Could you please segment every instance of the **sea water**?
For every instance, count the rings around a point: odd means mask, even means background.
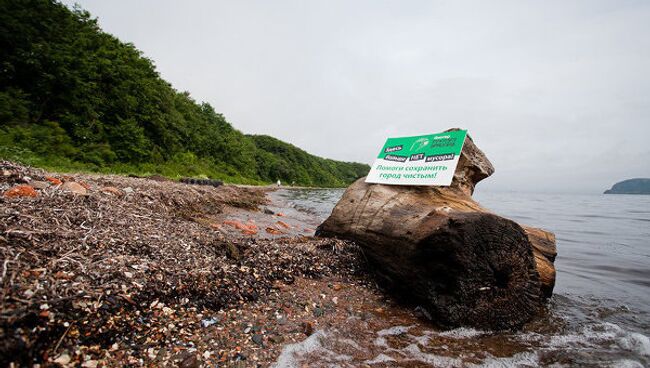
[[[428,366],[455,367],[468,366],[489,367],[582,366],[641,367],[650,366],[650,248],[650,196],[630,195],[582,195],[479,192],[474,196],[484,207],[518,222],[554,232],[557,238],[558,256],[556,260],[557,282],[546,313],[520,331],[510,332],[483,331],[465,328],[443,331],[431,327],[414,333],[413,326],[396,326],[377,332],[373,344],[384,351],[363,363],[368,366]],[[273,195],[298,211],[306,213],[317,222],[326,219],[344,190],[282,190]],[[349,339],[336,331],[322,331],[304,342],[287,346],[276,366],[299,366],[301,355],[317,352],[323,359],[322,366],[353,366],[344,359],[336,359],[337,352],[329,350],[333,339]],[[400,349],[382,346],[387,335],[398,334],[405,343]]]

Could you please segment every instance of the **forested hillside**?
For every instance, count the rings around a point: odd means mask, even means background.
[[[342,162],[315,157],[294,146],[271,137],[245,135],[234,128],[208,104],[195,102],[188,93],[177,91],[159,76],[152,61],[148,59],[134,46],[101,31],[97,21],[87,12],[79,9],[71,10],[59,3],[47,0],[0,1],[0,157],[57,170],[76,170],[144,174],[160,174],[172,177],[189,176],[205,176],[243,183],[261,183],[279,180],[298,185],[323,186],[343,186],[368,172],[369,166],[362,164]]]

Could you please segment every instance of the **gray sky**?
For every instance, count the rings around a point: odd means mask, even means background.
[[[478,189],[561,192],[600,192],[623,178],[650,177],[650,1],[641,1],[337,1],[243,1],[79,0],[75,1],[96,16],[104,30],[137,47],[155,62],[161,75],[179,90],[189,91],[196,100],[209,102],[243,133],[270,134],[320,156],[342,160],[372,163],[387,137],[435,133],[450,127],[466,128],[496,167],[496,174],[480,185]]]

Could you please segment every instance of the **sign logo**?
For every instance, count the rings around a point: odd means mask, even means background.
[[[398,185],[450,186],[458,163],[467,132],[466,130],[457,130],[442,133],[412,137],[388,138],[366,179],[366,183],[374,183]]]

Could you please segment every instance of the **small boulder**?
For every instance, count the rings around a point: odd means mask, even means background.
[[[70,192],[76,195],[86,195],[87,193],[87,189],[79,183],[71,181],[66,181],[68,182],[63,183],[60,188],[65,191]]]

